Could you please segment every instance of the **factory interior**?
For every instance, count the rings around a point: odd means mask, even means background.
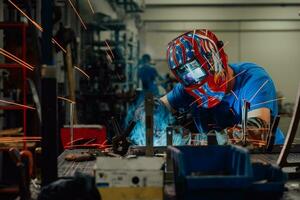
[[[269,200],[273,199],[292,200],[300,199],[300,0],[0,0],[0,200],[186,200],[253,199]]]

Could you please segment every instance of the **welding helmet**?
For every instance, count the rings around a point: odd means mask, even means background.
[[[218,40],[215,34],[208,30],[193,30],[195,31],[190,31],[183,34],[173,40],[168,44],[167,55],[168,66],[177,79],[184,87],[187,93],[194,97],[199,107],[210,108],[215,106],[220,103],[225,94],[226,88],[227,87],[226,76],[228,63],[227,62],[227,56],[223,49],[223,42]]]

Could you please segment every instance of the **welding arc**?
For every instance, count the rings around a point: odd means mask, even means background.
[[[7,1],[12,5],[25,17],[37,28],[42,32],[43,32],[43,28],[40,26],[42,25],[40,25],[32,19],[23,11],[15,4],[10,0]]]
[[[1,54],[6,57],[14,61],[24,67],[32,71],[34,70],[34,67],[22,60],[9,52],[1,48],[0,49],[0,54]]]
[[[72,104],[76,104],[76,102],[64,97],[58,96],[57,97],[57,98],[68,102]]]
[[[84,71],[78,67],[76,66],[73,67],[85,76],[88,78],[86,79],[90,79],[90,76]]]
[[[21,107],[30,109],[35,110],[35,108],[30,106],[25,105],[16,103],[14,102],[7,101],[5,100],[1,100],[0,98],[0,102],[8,104],[15,105]]]
[[[86,31],[87,29],[87,28],[85,24],[80,15],[73,4],[71,0],[68,0],[75,13],[78,17],[82,25],[85,29]]]
[[[52,43],[57,45],[64,53],[68,53],[66,51],[66,49],[65,49],[57,42],[58,41],[53,38],[52,39]]]
[[[90,1],[91,0],[87,0],[90,8],[93,14],[95,13],[92,5]]]

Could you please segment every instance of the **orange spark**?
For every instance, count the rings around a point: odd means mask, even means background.
[[[216,99],[213,97],[209,97],[211,98],[207,98],[209,99],[197,106],[198,107],[199,107],[211,100]]]
[[[104,41],[109,50],[111,54],[112,58],[114,58],[114,55],[107,41],[106,40]]]
[[[101,145],[101,146],[105,144],[105,142],[106,144],[108,140],[106,139]]]
[[[234,116],[235,114],[234,112],[231,107],[230,110],[233,114]]]
[[[196,30],[194,28],[192,39],[193,43],[192,46],[194,49],[194,37]]]
[[[184,125],[182,126],[185,127],[192,123],[193,121],[192,119],[191,121],[187,123]]]
[[[71,0],[68,0],[75,13],[78,17],[82,25],[85,29],[86,31],[87,29],[87,28],[84,22],[76,9]]]
[[[110,55],[107,51],[105,51],[107,55],[107,60],[108,58],[109,63],[112,63],[112,59]]]
[[[15,4],[10,0],[7,1],[12,5],[25,17],[37,28],[42,32],[43,32],[43,28],[40,26],[42,25],[40,25],[32,19],[23,11]]]
[[[252,97],[251,97],[249,101],[251,104],[251,102],[256,96],[259,92],[266,84],[269,80],[266,80],[260,87]]]
[[[228,44],[229,44],[228,40],[218,51],[217,53],[218,53]],[[202,68],[207,62],[208,64],[208,61],[205,56],[206,61],[199,67]],[[220,59],[216,62],[218,62],[222,59]],[[222,85],[221,86],[222,88]]]
[[[20,106],[21,107],[30,109],[35,110],[35,108],[33,107],[21,104],[19,104],[17,103],[4,100],[0,100],[0,102],[13,105]]]
[[[0,49],[0,54],[1,54],[6,57],[7,57],[12,60],[24,67],[32,71],[33,71],[34,67],[24,61],[19,58],[15,56],[9,52],[1,48]]]
[[[121,80],[121,77],[117,71],[116,70],[116,74],[119,80]]]
[[[66,49],[65,49],[57,42],[58,41],[53,38],[52,39],[52,43],[57,45],[64,53],[68,53],[66,51]]]
[[[37,139],[31,140],[1,140],[0,138],[0,143],[19,143],[23,142],[21,143],[26,142],[38,142],[42,140],[35,140]]]
[[[245,72],[247,70],[243,70],[243,71],[237,74],[222,84],[220,87],[222,87],[226,84],[231,81],[238,76]]]
[[[285,99],[285,97],[281,97],[283,98],[278,98],[271,100],[266,101],[259,103],[251,105],[253,107],[254,106],[263,104],[271,102]]]
[[[232,89],[231,92],[235,97],[238,101],[238,98],[234,91]]]
[[[87,0],[90,8],[93,14],[95,13],[91,3],[90,0]]]
[[[202,98],[199,98],[195,100],[188,106],[191,106],[199,100]]]
[[[85,72],[83,70],[76,66],[73,67],[80,72],[89,79],[90,79],[90,76]]]
[[[267,143],[263,140],[248,139],[245,139],[249,142],[265,145]],[[227,140],[232,141],[237,142],[235,141],[240,141],[240,139],[236,138],[232,138],[234,139],[229,139]]]
[[[247,128],[247,130],[269,130],[269,128]]]
[[[24,140],[29,141],[40,141],[41,139],[41,137],[33,137],[35,136],[31,137],[26,136],[24,137],[0,137],[0,141],[2,142],[9,141],[26,141]]]
[[[76,104],[76,102],[64,97],[58,96],[57,97],[57,98],[68,102],[74,104]]]

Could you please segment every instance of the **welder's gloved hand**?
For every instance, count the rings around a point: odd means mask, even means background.
[[[229,144],[228,141],[228,136],[224,131],[218,132],[214,130],[216,137],[216,138],[218,145],[225,145]]]
[[[219,145],[235,144],[239,144],[240,143],[242,138],[242,134],[240,125],[237,125],[237,126],[226,128],[219,132],[217,131],[213,131],[215,132],[217,141]]]

